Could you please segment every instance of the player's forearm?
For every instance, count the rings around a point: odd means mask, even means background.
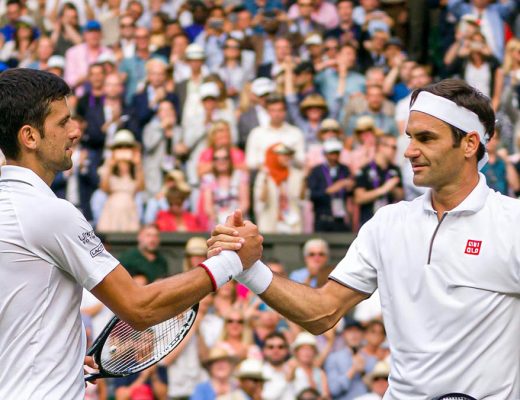
[[[261,294],[261,298],[270,306],[289,319],[314,334],[320,334],[334,326],[341,316],[338,311],[333,302],[328,302],[327,296],[324,296],[322,289],[316,289],[275,275],[272,282],[266,291]]]

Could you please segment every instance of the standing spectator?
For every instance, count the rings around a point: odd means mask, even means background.
[[[360,350],[363,340],[363,328],[359,322],[350,318],[345,318],[342,337],[345,347],[330,354],[325,364],[325,369],[329,383],[332,397],[339,400],[352,400],[359,396],[367,393],[367,388],[363,381],[363,375],[372,371],[378,360],[374,357],[366,354]]]
[[[264,127],[260,126],[252,130],[247,140],[246,147],[246,161],[247,167],[251,170],[259,170],[264,164],[265,156],[267,148],[275,144],[282,142],[294,151],[294,160],[297,165],[303,165],[304,157],[304,140],[302,132],[297,128],[285,122],[286,118],[286,105],[284,99],[280,95],[272,94],[266,98],[266,106],[270,119],[269,126]]]
[[[132,15],[125,14],[119,17],[119,35],[118,42],[116,46],[118,59],[121,60],[126,58],[130,58],[134,57],[136,49],[136,43],[135,39],[136,29],[136,25]]]
[[[502,1],[492,4],[490,0],[471,0],[469,4],[461,0],[450,0],[448,3],[448,11],[452,13],[457,19],[461,19],[465,14],[472,14],[478,18],[480,28],[490,46],[495,57],[499,60],[503,59],[505,44],[505,23],[515,8],[515,2],[511,0]]]
[[[291,51],[290,41],[292,38],[287,37],[287,27],[285,23],[281,21],[280,15],[273,11],[264,11],[260,16],[262,31],[254,35],[251,39],[256,56],[256,62],[257,66],[264,64],[272,64],[270,69],[271,75],[264,75],[256,74],[259,76],[274,77],[279,71],[273,70],[273,65],[282,62]],[[289,46],[285,46],[284,50],[276,48],[278,41],[283,36]]]
[[[23,15],[16,21],[14,35],[12,39],[4,43],[0,50],[0,60],[12,68],[17,67],[27,67],[32,61],[37,46],[36,33],[36,29],[34,26],[34,21],[30,17]]]
[[[168,210],[158,212],[157,216],[156,223],[160,231],[165,232],[198,232],[203,230],[198,218],[193,214],[184,209],[184,203],[191,193],[184,188],[172,187],[166,192],[166,198],[169,206]]]
[[[137,247],[128,249],[119,255],[119,260],[124,263],[125,267],[132,276],[137,275],[144,275],[149,282],[153,282],[158,279],[167,277],[169,274],[168,262],[163,254],[160,250],[161,241],[159,229],[153,224],[149,224],[141,227],[137,236]]]
[[[40,37],[38,40],[35,53],[35,59],[26,67],[30,68],[42,70],[48,70],[48,61],[52,56],[54,52],[54,46],[51,39],[48,37]]]
[[[385,30],[376,30],[370,34],[370,39],[363,41],[359,51],[359,63],[362,72],[366,72],[367,69],[374,66],[382,67],[386,67],[387,60],[385,59],[384,52],[385,46],[389,39],[389,33]]]
[[[378,209],[385,205],[400,201],[404,197],[400,170],[393,162],[397,148],[396,138],[388,134],[384,134],[377,139],[376,149],[376,153],[373,161],[364,166],[356,177],[356,183],[354,191],[354,199],[356,203],[361,206],[361,211],[360,224],[362,225],[370,219]]]
[[[258,58],[259,55],[257,53],[256,58],[257,64],[259,64],[257,72],[257,76],[266,78],[273,79],[280,73],[283,67],[282,67],[287,57],[291,55],[291,43],[288,38],[284,37],[277,37],[272,44],[274,53],[273,59],[266,62],[262,62]]]
[[[381,361],[377,363],[372,371],[364,377],[364,381],[366,385],[369,390],[369,393],[355,398],[354,400],[382,400],[384,395],[388,388],[388,379],[390,372],[390,368],[385,361]]]
[[[323,26],[327,29],[335,28],[339,24],[339,20],[337,7],[333,4],[323,0],[314,0],[311,2],[312,8],[311,17],[313,21],[317,22]],[[299,2],[295,3],[289,8],[288,17],[292,19],[299,17],[302,10]]]
[[[381,131],[376,128],[374,120],[369,116],[361,116],[356,122],[354,133],[354,148],[351,153],[348,164],[347,164],[352,174],[356,176],[360,169],[373,160],[375,155],[377,137],[381,135]]]
[[[295,66],[293,71],[294,75],[294,82],[295,88],[297,95],[299,101],[302,101],[305,97],[309,95],[318,93],[317,88],[314,82],[315,70],[313,64],[310,62],[306,61],[300,63]]]
[[[106,47],[101,44],[101,26],[99,22],[95,20],[90,20],[84,27],[83,35],[84,43],[77,44],[66,51],[65,56],[66,61],[65,72],[65,80],[74,91],[77,96],[81,96],[85,91],[84,85],[88,76],[88,67],[97,61],[100,55],[104,53],[112,53],[112,50]]]
[[[193,42],[201,46],[204,50],[206,57],[206,64],[211,71],[215,71],[222,62],[223,60],[223,55],[222,53],[224,42],[227,36],[224,30],[224,19],[223,10],[217,6],[210,9],[210,14],[207,20],[206,19],[204,30],[195,38]]]
[[[240,361],[250,358],[261,359],[260,349],[254,344],[252,328],[249,321],[241,310],[235,307],[234,307],[225,314],[225,324],[219,341],[217,342],[216,347],[225,348],[228,352],[228,353]]]
[[[518,181],[518,175],[511,161],[507,150],[500,142],[500,134],[497,128],[494,135],[488,142],[486,146],[488,152],[489,160],[487,164],[482,168],[481,173],[485,175],[486,181],[490,188],[504,195],[510,195],[510,188],[515,187]]]
[[[365,332],[364,334],[365,344],[362,349],[365,354],[373,356],[379,360],[384,361],[389,355],[389,349],[382,346],[386,340],[386,331],[383,323],[381,319],[374,319],[367,322],[365,326]]]
[[[58,55],[65,56],[67,51],[72,47],[81,44],[83,40],[81,30],[77,8],[73,3],[67,2],[63,4],[63,5],[57,17],[52,31],[51,38],[55,48],[55,53]],[[57,5],[60,2],[56,2]]]
[[[309,146],[308,151],[307,149],[304,169],[307,174],[315,167],[326,162],[325,155],[323,149],[323,145],[326,141],[331,140],[341,141],[342,145],[342,148],[340,152],[339,162],[346,165],[349,160],[350,152],[346,147],[345,140],[341,127],[337,120],[330,118],[325,118],[320,124],[319,129],[317,134],[319,142]]]
[[[393,27],[394,23],[390,16],[380,9],[380,0],[359,0],[359,6],[355,7],[353,14],[353,18],[356,23],[361,26],[363,31],[371,34],[378,30],[388,32]]]
[[[147,28],[141,27],[135,28],[135,33],[133,37],[135,44],[135,50],[132,56],[123,58],[118,69],[122,74],[125,81],[125,104],[130,105],[140,83],[146,79],[146,62],[151,58],[150,45],[150,34]]]
[[[314,212],[314,232],[344,232],[350,230],[346,222],[348,220],[347,207],[347,195],[352,191],[355,181],[352,179],[349,168],[339,162],[341,152],[343,149],[343,145],[340,141],[333,139],[328,139],[323,144],[323,152],[326,158],[326,162],[313,168],[310,173],[307,179],[307,185],[310,191],[310,198],[313,204]]]
[[[238,122],[238,145],[242,150],[245,149],[248,136],[253,129],[259,126],[268,126],[270,119],[269,115],[266,109],[266,97],[275,92],[275,83],[268,78],[262,77],[255,79],[252,83],[250,88],[251,94],[251,103],[247,110],[241,113]]]
[[[185,28],[185,31],[189,38],[192,43],[204,30],[205,24],[208,17],[208,9],[204,2],[200,1],[196,1],[191,4],[191,12],[193,20],[193,23]]]
[[[208,218],[207,226],[210,231],[215,225],[225,223],[227,217],[237,208],[241,209],[244,215],[247,215],[249,210],[249,182],[247,173],[243,170],[235,168],[232,162],[230,149],[225,147],[214,149],[212,160],[212,170],[201,177],[199,208],[200,206],[199,215],[203,214]]]
[[[16,24],[19,19],[22,15],[22,9],[23,9],[21,0],[7,0],[5,8],[5,16],[2,17],[0,22],[2,26],[0,29],[0,45],[5,42],[13,40],[15,36]]]
[[[305,37],[312,33],[317,32],[321,40],[321,34],[325,31],[325,27],[314,19],[312,16],[313,12],[314,0],[298,0],[293,9],[293,14],[290,18],[290,32],[294,34],[298,34],[300,38]],[[335,9],[333,14],[336,14]]]
[[[292,165],[294,150],[283,143],[279,143],[269,147],[266,152],[265,161],[265,168],[260,171],[256,177],[254,188],[254,204],[256,219],[260,231],[268,233],[302,233],[302,217],[300,204],[303,196],[304,184],[303,172]]]
[[[317,390],[325,399],[330,397],[328,382],[325,372],[314,364],[315,359],[318,354],[317,341],[314,335],[307,332],[300,332],[297,336],[292,346],[294,357],[289,363],[288,379],[292,385],[294,393],[300,393],[301,391],[310,387]]]
[[[185,60],[189,68],[189,72],[185,73],[189,76],[186,79],[181,81],[176,84],[175,91],[182,107],[182,111],[183,115],[188,115],[184,112],[187,110],[193,111],[200,108],[200,87],[204,78],[208,72],[204,65],[205,57],[204,49],[197,44],[190,44],[186,49],[184,55]],[[197,115],[201,115],[200,111]]]
[[[151,198],[159,192],[163,184],[163,171],[168,171],[180,166],[175,154],[175,145],[181,136],[180,127],[177,121],[177,116],[174,105],[167,99],[162,99],[158,105],[157,112],[149,123],[145,125],[143,132],[143,163],[145,178],[145,184],[148,198]]]
[[[167,83],[168,79],[167,72],[167,65],[162,59],[152,58],[146,62],[146,79],[144,88],[133,96],[132,101],[132,114],[135,120],[136,126],[136,137],[140,140],[142,136],[142,131],[144,127],[153,117],[156,113],[160,102],[165,99],[169,100],[175,107],[177,113],[180,108],[176,94],[169,90]]]
[[[112,153],[103,166],[100,176],[100,189],[108,195],[104,205],[96,229],[101,232],[137,232],[139,228],[139,216],[135,198],[136,194],[144,189],[144,180],[141,159],[141,154],[133,135],[130,131],[124,129],[117,132],[112,145]]]
[[[328,266],[329,260],[329,246],[325,240],[317,238],[307,240],[303,247],[303,252],[305,267],[292,271],[289,276],[289,279],[314,287],[318,287],[318,277],[324,273]]]
[[[288,368],[287,363],[290,354],[288,341],[282,333],[278,332],[272,332],[266,336],[263,348],[263,356],[264,360],[263,369],[263,374],[267,379],[264,385],[262,395],[262,400],[289,400],[294,399],[294,395],[292,387],[290,383],[287,379]]]
[[[197,385],[189,400],[215,400],[218,396],[222,396],[232,392],[234,387],[232,379],[233,370],[236,362],[235,358],[230,355],[227,350],[217,347],[213,347],[210,351],[208,357],[202,362],[209,374],[209,378],[208,380]]]
[[[239,381],[239,387],[229,394],[217,397],[218,400],[262,400],[262,394],[263,386],[267,378],[263,375],[262,364],[259,360],[253,359],[247,359],[242,361],[237,370],[236,375]]]

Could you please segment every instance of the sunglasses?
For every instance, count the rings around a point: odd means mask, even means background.
[[[266,345],[265,348],[268,349],[286,349],[287,347],[288,346],[281,344],[283,345]]]
[[[228,323],[232,323],[243,324],[244,322],[244,320],[242,319],[227,319],[226,322]]]
[[[133,24],[120,24],[120,28],[124,28],[135,27],[135,25]]]

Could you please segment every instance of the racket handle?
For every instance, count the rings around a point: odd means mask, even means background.
[[[100,373],[93,373],[85,376],[85,382],[90,382],[99,378],[101,378],[104,376]]]

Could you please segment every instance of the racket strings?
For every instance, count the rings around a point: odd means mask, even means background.
[[[114,326],[103,347],[101,354],[101,364],[104,370],[113,374],[125,374],[134,372],[134,370],[141,370],[145,364],[152,364],[160,359],[171,350],[182,337],[184,330],[188,329],[190,325],[190,316],[191,310],[190,310],[173,318],[153,326],[143,331],[136,331],[131,326],[121,320]]]

